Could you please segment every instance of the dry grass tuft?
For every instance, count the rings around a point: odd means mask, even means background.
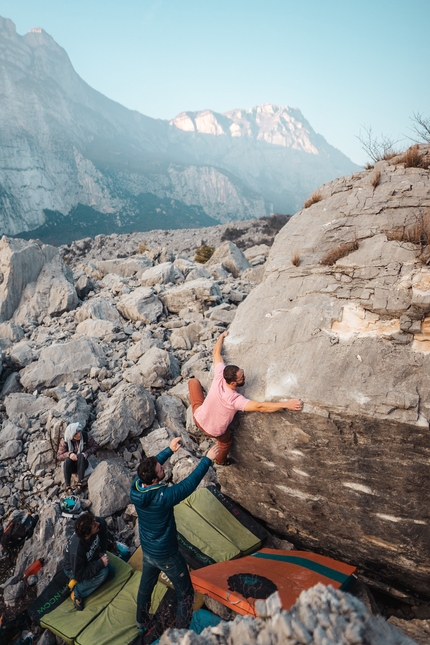
[[[430,158],[428,154],[422,155],[419,150],[419,145],[415,144],[408,149],[402,156],[399,160],[399,163],[403,163],[405,166],[405,168],[419,168],[428,169],[430,166]]]
[[[412,224],[394,229],[390,231],[383,231],[389,241],[396,241],[415,244],[421,246],[421,254],[425,248],[430,246],[430,209],[425,212],[419,215]]]
[[[378,170],[376,170],[371,180],[371,184],[375,190],[378,185],[379,185],[381,176],[381,172]]]
[[[316,191],[306,200],[303,207],[308,208],[312,205],[319,202],[323,200],[322,194],[318,191]]]
[[[145,253],[150,250],[145,240],[142,240],[138,246],[136,250],[137,255],[138,254],[142,254]]]
[[[366,170],[370,170],[374,168],[374,164],[373,164],[369,162],[368,162],[364,165],[364,169]]]
[[[352,252],[358,250],[359,247],[357,239],[352,240],[354,241],[344,243],[339,245],[331,250],[324,256],[320,262],[323,265],[332,265],[338,260],[348,255]]]
[[[291,260],[292,264],[297,267],[299,266],[301,260],[300,256],[296,251],[293,256]]]
[[[212,256],[215,250],[215,247],[205,244],[204,244],[196,250],[196,253],[194,259],[195,262],[203,264],[207,262]]]

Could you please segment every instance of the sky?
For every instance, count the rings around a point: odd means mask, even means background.
[[[360,165],[369,160],[357,137],[371,126],[374,137],[389,136],[403,149],[410,144],[413,113],[430,117],[429,63],[430,59],[430,0],[313,0],[121,0],[0,0],[0,16],[13,20],[21,36],[34,27],[42,27],[66,50],[76,71],[91,86],[117,102],[155,118],[171,119],[181,112],[208,109],[220,112],[270,103],[299,108],[314,130]]]

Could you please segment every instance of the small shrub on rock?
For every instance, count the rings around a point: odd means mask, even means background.
[[[233,241],[238,239],[243,236],[244,231],[233,227],[227,227],[223,233],[221,237],[221,241]]]
[[[203,264],[207,262],[212,256],[215,250],[215,247],[205,244],[197,249],[194,259],[195,262]]]
[[[136,254],[143,254],[149,251],[150,250],[145,240],[142,240],[138,246],[136,250]]]
[[[424,155],[420,154],[419,147],[417,143],[408,149],[402,156],[399,160],[399,163],[403,163],[405,166],[405,168],[411,168],[413,167],[427,169],[430,167],[430,155],[426,154]]]
[[[378,170],[376,170],[371,179],[371,184],[375,190],[378,185],[379,185],[381,176],[381,172]]]
[[[408,243],[413,244],[419,247],[417,255],[419,260],[428,265],[430,258],[430,208],[422,213],[418,214],[413,222],[406,226],[396,228],[389,231],[384,231],[388,241],[397,241],[401,243]]]
[[[319,202],[323,199],[322,194],[318,191],[316,191],[306,200],[304,204],[304,208],[308,208],[312,205]]]
[[[352,252],[358,250],[358,242],[355,238],[353,241],[344,243],[339,245],[331,250],[322,258],[321,263],[323,265],[332,265],[338,260],[348,255]]]

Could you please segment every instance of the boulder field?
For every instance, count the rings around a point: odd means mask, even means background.
[[[427,599],[430,595],[428,523],[430,458],[430,285],[429,250],[430,190],[429,169],[409,166],[401,156],[323,186],[277,235],[271,247],[271,221],[246,222],[209,229],[100,236],[55,249],[35,240],[0,240],[0,349],[2,353],[0,455],[0,518],[4,524],[22,507],[40,515],[39,528],[21,550],[12,577],[2,586],[5,605],[13,607],[25,590],[20,576],[37,556],[47,560],[35,582],[40,592],[59,565],[71,522],[60,515],[58,502],[63,492],[62,470],[55,457],[64,422],[80,421],[99,442],[83,504],[105,517],[114,536],[133,547],[138,545],[135,512],[128,502],[128,488],[142,455],[155,454],[177,435],[184,443],[165,471],[174,483],[187,475],[211,443],[194,425],[189,407],[187,380],[195,375],[207,390],[211,382],[212,348],[220,333],[228,328],[224,359],[245,369],[245,397],[260,400],[281,400],[299,396],[305,402],[303,413],[240,414],[234,436],[232,467],[210,469],[202,484],[216,483],[272,531],[272,546],[287,549],[289,543],[355,564],[364,574]],[[217,248],[207,264],[194,262],[195,250],[205,243]],[[422,145],[418,154],[425,159],[430,147]]]

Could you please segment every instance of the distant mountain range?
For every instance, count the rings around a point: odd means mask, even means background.
[[[170,121],[150,118],[122,106],[89,87],[76,73],[65,51],[43,29],[34,29],[23,36],[17,35],[14,22],[0,17],[0,233],[47,239],[61,243],[80,237],[112,232],[204,226],[230,221],[260,217],[274,212],[293,213],[300,208],[305,198],[319,185],[338,176],[355,172],[359,168],[311,128],[298,109],[267,104],[248,110],[234,110],[220,115],[210,110],[182,113]]]

